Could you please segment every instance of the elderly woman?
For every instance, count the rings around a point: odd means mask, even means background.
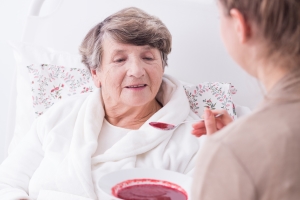
[[[80,48],[83,61],[90,70],[95,83],[100,89],[90,94],[85,94],[70,98],[51,107],[47,112],[37,119],[21,145],[10,154],[0,167],[0,199],[34,199],[38,198],[59,199],[98,199],[100,194],[96,186],[97,180],[106,173],[126,168],[154,168],[171,170],[186,174],[192,171],[195,163],[194,159],[199,147],[199,140],[190,134],[191,124],[184,124],[175,130],[164,131],[149,126],[149,122],[156,121],[165,121],[176,124],[186,120],[198,119],[197,115],[190,111],[189,104],[182,86],[177,80],[164,74],[164,68],[167,64],[167,57],[171,50],[171,35],[165,25],[157,18],[149,15],[137,8],[127,8],[110,16],[90,30]]]
[[[300,200],[300,194],[300,57],[300,0],[218,0],[222,36],[229,53],[242,68],[262,82],[266,90],[265,98],[259,107],[250,115],[226,126],[218,134],[209,136],[199,156],[198,166],[194,178],[194,195],[192,199],[211,200],[272,200]],[[201,123],[194,124],[193,134],[200,135],[206,132],[211,134],[231,122],[227,119],[215,120],[212,116],[214,112],[207,110],[205,114],[205,124]]]

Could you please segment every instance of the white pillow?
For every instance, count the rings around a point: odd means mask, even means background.
[[[65,52],[56,51],[50,48],[40,46],[32,44],[17,42],[11,42],[15,55],[17,66],[17,80],[16,122],[13,140],[10,146],[9,152],[17,144],[19,140],[29,129],[35,118],[42,114],[56,102],[69,96],[86,92],[92,92],[95,87],[89,72],[87,68],[81,62],[81,56],[72,54]],[[212,109],[226,109],[233,119],[236,119],[235,107],[231,96],[234,92],[232,85],[225,83],[217,83],[204,82],[196,85],[184,83],[184,88],[190,103],[191,108],[197,115],[201,116],[203,112],[203,108],[208,106]]]
[[[29,77],[29,81],[31,86],[32,104],[36,117],[42,114],[56,102],[69,96],[93,91],[95,87],[90,74],[89,70],[86,68],[78,68],[67,66],[67,64],[63,66],[59,66],[50,64],[33,64],[26,67],[28,71]]]
[[[210,110],[221,109],[225,109],[231,115],[232,119],[236,119],[237,117],[235,106],[233,102],[232,95],[238,91],[229,83],[211,82],[203,82],[196,85],[187,84],[189,85],[184,84],[184,88],[187,96],[189,100],[191,110],[199,116],[201,117],[203,113],[205,107],[212,109]]]
[[[16,87],[16,117],[15,122],[14,135],[8,151],[9,153],[27,131],[28,132],[35,118],[56,102],[68,96],[80,93],[84,90],[85,92],[93,90],[94,86],[87,68],[81,62],[81,56],[72,54],[66,52],[56,51],[50,48],[27,43],[17,42],[10,42],[10,44],[13,48],[17,66]]]

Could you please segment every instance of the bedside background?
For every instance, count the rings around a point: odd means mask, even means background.
[[[0,26],[1,24],[0,33],[0,67],[1,71],[0,76],[0,91],[1,95],[0,102],[0,164],[5,156],[5,151],[2,150],[5,148],[5,131],[7,123],[7,118],[9,105],[10,95],[15,67],[15,63],[12,50],[6,41],[11,40],[21,40],[24,25],[27,14],[31,4],[31,0],[0,0]]]

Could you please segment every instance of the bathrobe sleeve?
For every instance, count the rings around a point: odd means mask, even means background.
[[[43,154],[42,144],[39,136],[37,132],[37,128],[38,120],[36,120],[30,130],[23,139],[20,143],[3,162],[0,166],[0,200],[25,199],[31,199],[28,194],[28,188],[29,182],[33,174],[40,164],[43,158]]]
[[[206,136],[204,135],[199,138],[193,136],[196,141],[197,142],[192,145],[195,147],[195,152],[188,163],[187,167],[186,168],[183,173],[191,177],[195,176],[194,175],[195,167],[198,156],[200,153],[202,147],[205,142],[206,138]],[[192,144],[191,142],[191,145],[188,147],[191,148]]]

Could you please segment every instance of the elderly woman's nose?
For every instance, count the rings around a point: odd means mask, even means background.
[[[142,63],[138,60],[133,60],[132,62],[128,63],[128,67],[127,74],[129,76],[133,76],[138,78],[144,76],[145,72],[145,70]]]

